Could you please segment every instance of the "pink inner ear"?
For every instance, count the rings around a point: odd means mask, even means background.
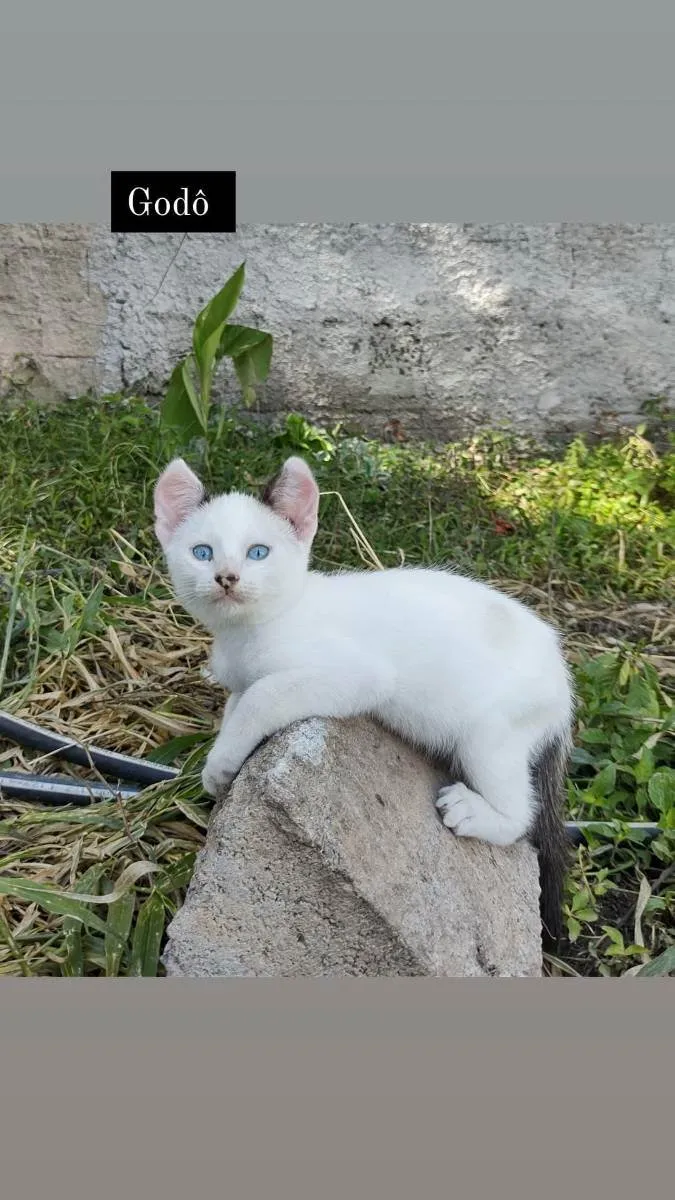
[[[196,508],[203,498],[204,490],[202,483],[182,459],[175,459],[164,471],[157,482],[154,493],[155,532],[163,548],[165,548],[179,525]]]
[[[274,510],[292,524],[298,536],[302,541],[311,542],[316,534],[318,522],[319,490],[311,470],[301,458],[290,458],[284,465],[274,488],[271,502]]]

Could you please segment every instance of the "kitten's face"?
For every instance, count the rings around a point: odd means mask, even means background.
[[[293,604],[305,584],[310,548],[316,529],[319,491],[310,470],[301,459],[290,459],[267,489],[264,502],[242,493],[232,493],[205,500],[203,486],[182,460],[176,460],[162,473],[155,490],[156,531],[163,548],[176,595],[188,612],[213,632],[230,623],[259,622]]]

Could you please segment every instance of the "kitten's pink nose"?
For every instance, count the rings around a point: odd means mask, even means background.
[[[215,576],[215,581],[227,591],[231,585],[232,586],[239,582],[239,575],[233,573],[229,573],[225,576],[219,574]]]

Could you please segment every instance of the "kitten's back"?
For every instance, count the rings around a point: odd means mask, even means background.
[[[310,573],[306,602],[308,612],[331,627],[348,627],[364,636],[386,639],[388,632],[397,637],[404,635],[410,640],[433,639],[443,635],[461,643],[476,642],[492,652],[529,652],[538,655],[544,648],[553,649],[557,644],[557,635],[551,627],[518,601],[496,591],[486,584],[441,568],[403,568],[380,571],[342,572],[330,575]]]

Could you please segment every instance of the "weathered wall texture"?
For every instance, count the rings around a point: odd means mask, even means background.
[[[271,330],[277,340],[273,366],[261,407],[269,411],[297,410],[325,422],[346,418],[376,432],[393,416],[411,432],[445,437],[506,420],[535,433],[591,428],[604,433],[620,423],[638,421],[643,401],[675,394],[675,225],[607,226],[306,225],[242,227],[236,235],[190,235],[179,249],[180,235],[115,235],[100,227],[0,226],[0,392],[9,390],[8,376],[17,377],[16,354],[35,360],[39,370],[31,385],[74,393],[90,387],[110,391],[131,386],[154,396],[162,391],[173,363],[188,350],[192,317],[243,258],[247,260],[247,280],[239,317]],[[30,365],[19,363],[18,378],[30,383]]]
[[[99,286],[90,279],[88,268],[91,231],[78,226],[50,225],[31,226],[0,225],[0,397],[11,389],[27,390],[45,401],[62,393],[74,395],[96,386],[99,377],[98,358],[102,345],[109,307]]]

